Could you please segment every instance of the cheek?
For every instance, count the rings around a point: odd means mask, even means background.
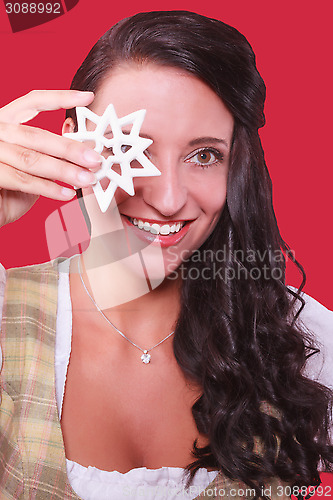
[[[121,188],[117,188],[117,189],[114,196],[115,202],[118,208],[120,213],[126,212],[126,209],[129,208],[129,209],[136,205],[137,199],[138,201],[138,197],[137,195],[131,196],[122,189]]]
[[[202,183],[200,191],[196,195],[196,200],[202,211],[208,218],[212,219],[219,215],[223,209],[226,201],[227,188],[226,187],[227,183],[226,178],[219,178],[214,182]]]

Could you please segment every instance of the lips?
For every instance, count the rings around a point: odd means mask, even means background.
[[[158,245],[164,248],[175,245],[187,234],[193,220],[178,220],[165,222],[161,220],[133,218],[122,214],[122,217],[127,226],[130,226],[133,231],[140,239],[150,243]]]

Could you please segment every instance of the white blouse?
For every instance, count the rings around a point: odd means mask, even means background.
[[[216,476],[216,471],[199,470],[195,476],[193,482],[188,490],[185,489],[184,469],[172,467],[163,467],[159,469],[136,468],[126,473],[121,473],[117,471],[103,471],[91,466],[87,467],[66,459],[68,479],[73,489],[82,500],[118,500],[127,498],[136,499],[152,499],[156,498],[173,500],[178,498],[192,499],[200,494]],[[308,377],[319,381],[329,387],[333,388],[333,313],[309,296],[303,294],[306,304],[301,314],[301,320],[306,327],[315,334],[318,345],[321,353],[308,359],[305,372]],[[67,371],[71,349],[72,323],[72,308],[69,283],[69,259],[59,266],[58,308],[57,315],[55,357],[56,394],[59,418],[61,414]],[[2,303],[6,277],[4,268],[0,265],[0,323],[1,321]],[[0,348],[0,370],[2,360]]]

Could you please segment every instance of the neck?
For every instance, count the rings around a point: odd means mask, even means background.
[[[145,274],[137,272],[133,273],[130,267],[119,261],[96,267],[91,267],[91,256],[85,252],[81,258],[81,271],[84,282],[95,302],[111,322],[128,337],[144,346],[149,346],[158,342],[174,330],[179,313],[180,303],[180,281],[165,280],[157,287],[152,290],[148,285]],[[89,299],[79,277],[75,276],[72,280],[72,284],[80,295],[87,295],[83,300]],[[104,321],[97,309],[90,306],[91,314]],[[72,273],[77,274],[78,268],[78,262],[73,260]]]

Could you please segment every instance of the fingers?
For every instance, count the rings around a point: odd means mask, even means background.
[[[29,174],[35,176],[53,180],[58,180],[74,186],[84,187],[96,183],[96,178],[94,174],[86,169],[81,168],[71,163],[41,153],[21,146],[10,144],[0,143],[1,149],[1,161],[5,164],[13,167],[18,170]]]
[[[18,170],[3,163],[0,163],[1,179],[1,188],[2,188],[12,191],[20,191],[26,193],[43,196],[57,200],[68,200],[74,197],[76,193],[74,189],[71,189],[57,185],[56,183],[49,180],[37,177],[25,172]]]
[[[84,92],[73,90],[35,90],[19,98],[0,109],[0,121],[8,123],[17,124],[23,123],[30,120],[39,114],[39,112],[44,111],[62,109],[69,109],[78,106],[88,106],[93,100],[95,95],[91,92]]]
[[[86,144],[78,142],[38,128],[26,126],[21,124],[37,115],[41,111],[64,109],[88,105],[94,100],[94,94],[90,92],[82,92],[71,90],[46,91],[33,91],[0,109],[0,164],[1,188],[9,190],[44,196],[58,200],[67,200],[75,196],[75,190],[60,186],[54,181],[58,180],[67,184],[82,187],[86,187],[96,182],[95,175],[87,169],[95,171],[100,168],[102,157]]]
[[[19,145],[25,148],[69,161],[87,168],[96,169],[101,163],[101,156],[85,144],[52,133],[48,131],[24,125],[16,125],[5,123],[0,123],[0,141],[11,144]],[[2,154],[0,151],[0,161],[2,161]]]

